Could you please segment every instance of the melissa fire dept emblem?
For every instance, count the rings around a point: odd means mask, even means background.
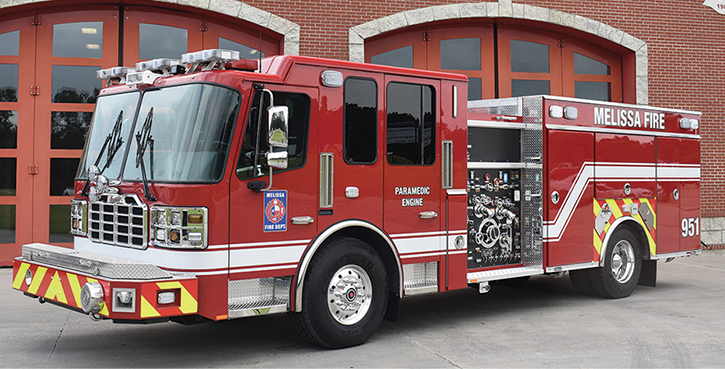
[[[265,218],[264,223],[264,232],[272,232],[287,231],[287,191],[266,191],[264,204],[265,202],[264,214]]]

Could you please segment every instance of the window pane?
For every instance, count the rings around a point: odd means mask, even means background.
[[[49,214],[49,243],[69,243],[73,242],[73,237],[70,233],[70,205],[50,205]]]
[[[0,34],[0,55],[7,56],[15,56],[19,55],[19,36],[20,30]]]
[[[102,67],[92,66],[76,66],[54,65],[52,68],[52,81],[53,97],[52,102],[57,103],[95,103],[98,94],[102,83],[96,77],[96,71]]]
[[[19,73],[17,64],[0,64],[0,102],[17,102],[18,83]]]
[[[547,80],[511,80],[511,90],[512,92],[511,97],[527,96],[532,95],[546,95],[550,94],[550,82]]]
[[[51,112],[51,149],[83,149],[85,141],[92,115],[90,112]]]
[[[218,43],[220,49],[225,49],[239,51],[240,53],[240,57],[244,59],[256,59],[260,58],[260,54],[259,50],[250,47],[221,37],[219,37]],[[261,51],[261,58],[265,57],[265,53]]]
[[[17,187],[16,182],[16,158],[0,158],[0,196],[15,196]]]
[[[606,64],[580,54],[574,52],[574,73],[577,74],[604,75],[610,75],[610,67]]]
[[[380,54],[371,57],[371,63],[374,64],[403,67],[409,68],[413,68],[413,45],[408,46],[393,50]]]
[[[580,98],[604,101],[611,101],[611,87],[609,82],[597,82],[579,81],[575,81],[575,97]]]
[[[74,191],[74,179],[80,160],[76,158],[51,158],[51,168],[50,172],[51,176],[50,183],[50,196],[72,196]]]
[[[435,134],[434,93],[432,87],[421,85],[398,83],[389,83],[387,90],[387,159],[390,164],[414,165],[419,164],[432,164],[435,158]]]
[[[482,78],[469,78],[468,89],[468,101],[477,100],[482,100]]]
[[[377,155],[377,125],[378,121],[377,98],[377,86],[375,81],[350,78],[345,81],[344,94],[345,101],[344,144],[344,155],[346,163],[372,163],[376,161]]]
[[[511,40],[511,72],[545,73],[549,73],[549,47],[548,45],[525,41],[515,40]]]
[[[53,24],[53,57],[59,57],[102,58],[103,49],[103,22],[78,22],[74,23]]]
[[[188,52],[187,47],[188,42],[187,37],[188,32],[186,29],[161,25],[140,23],[139,28],[139,60],[149,60],[159,58],[172,58],[179,59],[181,55]]]
[[[441,40],[440,45],[441,69],[460,70],[481,70],[481,43],[480,38],[463,38],[461,39],[455,39]]]
[[[15,243],[15,230],[16,216],[15,205],[0,205],[0,244]]]
[[[4,111],[0,110],[0,149],[13,149],[17,148],[17,111]]]
[[[269,171],[264,154],[270,150],[267,139],[267,109],[269,102],[268,94],[264,94],[260,131],[259,150],[256,163],[254,158],[257,133],[257,120],[261,93],[257,92],[251,104],[248,122],[244,133],[241,152],[236,171],[239,179],[246,179],[268,175]],[[289,124],[288,165],[287,170],[303,167],[306,161],[307,141],[309,127],[310,105],[310,99],[307,95],[294,93],[274,91],[274,105],[283,105],[289,107]],[[275,170],[275,174],[283,170]]]

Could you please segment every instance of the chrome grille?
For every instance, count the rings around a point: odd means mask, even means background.
[[[120,246],[142,249],[147,247],[147,207],[135,194],[103,194],[98,202],[90,202],[88,223],[89,233],[89,238],[93,241]]]

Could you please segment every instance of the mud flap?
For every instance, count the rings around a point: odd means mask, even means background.
[[[656,286],[657,270],[657,260],[642,260],[642,265],[640,277],[638,283],[640,285],[654,287]]]

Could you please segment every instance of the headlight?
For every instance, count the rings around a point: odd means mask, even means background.
[[[79,200],[73,199],[71,201],[70,228],[72,234],[80,236],[87,236],[87,214],[88,206],[86,200]]]
[[[151,244],[158,247],[197,249],[202,249],[208,247],[208,209],[204,207],[177,207],[155,206],[151,208],[151,233]]]

